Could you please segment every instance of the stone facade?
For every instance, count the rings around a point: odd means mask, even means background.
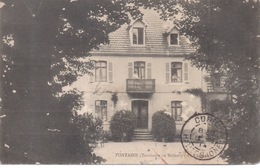
[[[180,35],[177,28],[168,21],[163,21],[155,11],[151,10],[143,10],[144,15],[142,20],[134,20],[129,24],[122,25],[118,30],[109,35],[110,44],[101,46],[99,50],[93,51],[91,59],[96,61],[96,68],[93,72],[94,76],[85,75],[76,82],[73,86],[84,92],[85,107],[81,111],[92,113],[104,120],[104,129],[109,129],[109,122],[115,111],[123,109],[132,111],[138,116],[138,128],[151,130],[152,124],[152,116],[156,111],[163,110],[171,115],[176,119],[177,127],[177,131],[179,132],[184,122],[192,115],[196,112],[201,112],[201,98],[185,92],[186,89],[199,88],[207,92],[207,85],[204,80],[205,72],[199,70],[191,65],[190,62],[184,59],[185,55],[195,51],[184,36]],[[114,94],[117,94],[118,101],[116,102],[111,99]]]

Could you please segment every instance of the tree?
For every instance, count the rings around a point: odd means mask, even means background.
[[[257,31],[258,27],[257,12],[259,9],[259,2],[240,0],[218,0],[212,1],[208,0],[180,1],[178,6],[183,16],[175,22],[180,28],[181,33],[189,37],[192,43],[197,50],[193,53],[187,56],[187,59],[191,60],[193,64],[200,68],[216,72],[222,72],[227,75],[226,88],[230,95],[232,95],[232,107],[233,121],[229,133],[229,145],[223,156],[231,163],[235,164],[244,163],[254,163],[259,162],[260,157],[259,114],[258,104],[259,92],[259,79],[257,79],[259,72],[259,56],[257,53]],[[166,9],[177,7],[175,4],[171,5],[172,1],[168,0],[161,4]],[[173,17],[175,12],[165,11],[162,14],[164,18]]]
[[[260,150],[259,127],[259,114],[257,105],[257,101],[259,89],[259,84],[257,78],[259,71],[259,57],[257,54],[257,43],[256,39],[257,33],[257,10],[259,10],[259,4],[256,4],[252,1],[247,2],[242,0],[221,0],[213,1],[204,0],[200,1],[188,1],[181,3],[185,17],[179,23],[182,27],[181,31],[185,33],[194,40],[198,51],[188,57],[197,67],[209,69],[220,72],[223,71],[227,74],[226,86],[228,91],[232,95],[233,99],[232,113],[236,116],[229,132],[229,147],[224,153],[230,163],[254,163],[259,162],[260,157],[259,148]]]
[[[62,87],[72,83],[80,76],[87,73],[91,74],[89,70],[93,68],[93,62],[89,61],[85,61],[92,49],[98,49],[98,45],[109,43],[108,34],[115,30],[128,21],[128,11],[134,16],[139,14],[135,7],[126,5],[126,1],[108,0],[6,0],[0,0],[0,25],[1,51],[0,55],[1,73],[0,79],[1,83],[1,130],[1,162],[6,163],[64,163],[63,161],[78,152],[72,149],[71,143],[76,143],[79,141],[71,141],[78,136],[73,134],[73,127],[70,123],[72,116],[73,109],[80,106],[77,93],[71,94],[69,101],[65,97],[61,96]],[[95,156],[90,152],[89,158],[83,161],[83,163],[96,163]],[[71,163],[80,163],[81,159],[74,158]],[[72,106],[63,106],[68,104]]]

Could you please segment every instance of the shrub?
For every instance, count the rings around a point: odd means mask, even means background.
[[[161,141],[165,140],[167,142],[171,142],[175,139],[174,138],[176,131],[176,126],[175,121],[171,116],[167,114],[162,111],[155,112],[152,118],[152,133],[156,141]]]
[[[113,140],[117,142],[122,141],[131,141],[133,136],[134,128],[135,130],[136,120],[134,114],[130,111],[125,110],[121,110],[117,112],[116,113],[112,118],[110,124],[110,128],[112,137],[112,141]]]
[[[102,157],[98,156],[94,153],[94,149],[97,145],[97,141],[102,137],[103,129],[102,124],[102,120],[95,118],[92,114],[88,114],[80,115],[75,114],[72,119],[71,122],[72,129],[70,134],[73,135],[67,142],[67,153],[71,153],[74,155],[69,155],[69,157],[66,161],[69,163],[79,163],[86,164],[84,163],[99,164],[105,161]]]

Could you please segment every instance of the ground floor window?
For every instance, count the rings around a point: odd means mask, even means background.
[[[171,116],[177,121],[181,121],[182,119],[181,114],[182,116],[182,106],[181,101],[172,101],[171,104]]]
[[[95,103],[95,111],[98,117],[99,118],[104,121],[107,121],[107,101],[103,100],[97,100]]]

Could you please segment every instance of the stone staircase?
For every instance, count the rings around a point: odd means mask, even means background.
[[[153,136],[148,129],[135,129],[133,137],[133,141],[152,141],[154,140]]]

